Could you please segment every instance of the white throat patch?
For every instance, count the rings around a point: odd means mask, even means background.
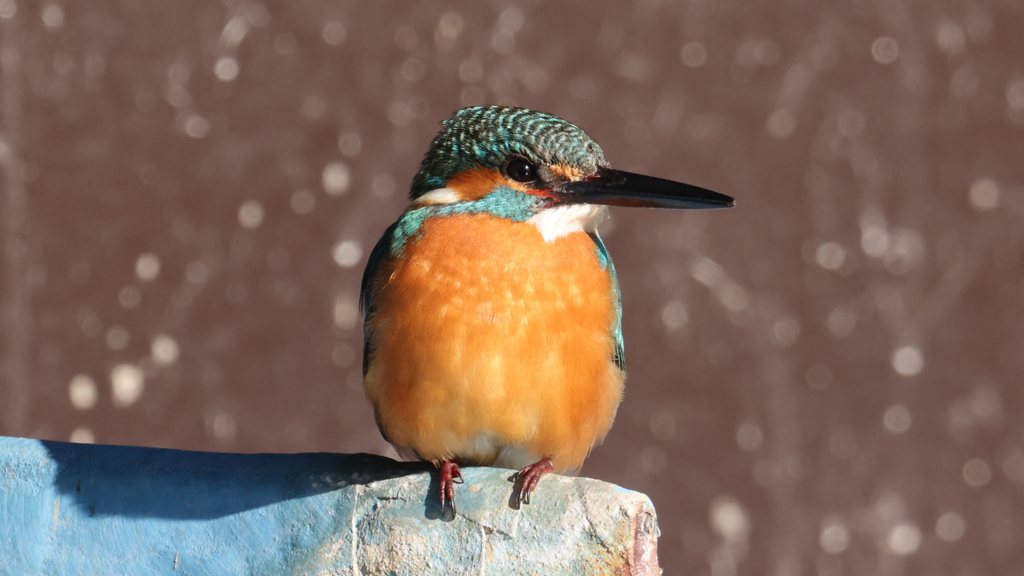
[[[596,231],[598,226],[608,215],[607,207],[602,205],[580,204],[571,204],[545,209],[532,216],[527,222],[537,228],[541,233],[545,241],[549,243],[568,234],[581,231],[591,233]]]

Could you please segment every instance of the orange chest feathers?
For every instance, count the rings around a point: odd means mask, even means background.
[[[581,231],[547,242],[535,227],[487,215],[459,215],[433,218],[423,223],[420,236],[405,247],[402,255],[384,266],[377,280],[370,338],[374,353],[364,384],[382,429],[391,443],[431,461],[454,457],[468,463],[515,465],[501,458],[511,447],[525,459],[551,456],[558,470],[578,468],[592,446],[606,434],[621,397],[623,375],[612,361],[614,346],[612,331],[617,315],[617,303],[610,272],[602,265],[594,241]]]

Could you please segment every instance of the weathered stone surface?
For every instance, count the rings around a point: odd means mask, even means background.
[[[361,454],[222,454],[128,447],[84,445],[0,437],[0,574],[167,574],[171,575],[266,574],[326,575],[331,574],[604,574],[645,576],[658,575],[656,544],[658,531],[654,509],[646,496],[595,480],[548,475],[542,479],[531,504],[515,510],[510,505],[512,471],[492,468],[464,468],[466,483],[457,487],[459,514],[453,521],[441,519],[436,497],[437,480],[426,465]]]

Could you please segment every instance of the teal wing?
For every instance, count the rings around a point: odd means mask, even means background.
[[[615,344],[615,348],[612,360],[619,369],[625,372],[624,342],[622,332],[622,318],[621,295],[614,266],[606,247],[602,240],[596,232],[587,233],[595,243],[600,261],[606,268],[611,276],[614,302],[616,311],[616,316],[612,330],[612,336]]]
[[[360,304],[364,317],[364,339],[363,362],[363,373],[365,377],[373,356],[372,327],[371,319],[376,309],[374,303],[376,293],[374,289],[377,277],[381,271],[381,265],[389,255],[395,231],[399,223],[397,222],[389,227],[370,253],[361,283]]]

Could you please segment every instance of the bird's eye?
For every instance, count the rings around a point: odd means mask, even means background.
[[[519,159],[512,159],[507,165],[505,171],[508,177],[515,181],[522,183],[531,182],[537,178],[537,170],[535,166],[525,160]]]

